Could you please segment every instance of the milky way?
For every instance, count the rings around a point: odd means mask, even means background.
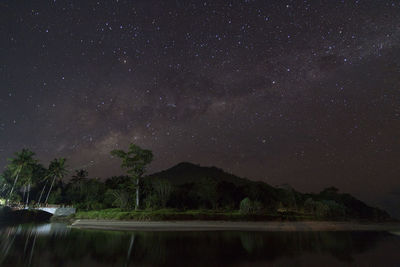
[[[0,166],[6,166],[6,158],[24,147],[34,150],[43,163],[55,157],[67,157],[71,169],[86,168],[92,176],[105,177],[122,173],[117,160],[110,158],[109,151],[116,148],[126,148],[131,141],[154,151],[155,159],[149,172],[169,167],[181,161],[218,166],[230,172],[276,185],[286,183],[301,191],[318,191],[325,187],[333,185],[370,203],[392,209],[400,202],[400,1],[185,1],[181,0],[169,1],[55,1],[1,1],[0,6],[0,157]]]

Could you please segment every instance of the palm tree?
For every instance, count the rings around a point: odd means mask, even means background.
[[[51,161],[48,169],[48,173],[47,177],[53,177],[52,182],[49,190],[45,200],[45,203],[47,203],[49,196],[51,192],[56,178],[60,179],[60,180],[65,176],[67,172],[65,163],[67,159],[63,158],[58,158],[60,159],[55,159],[52,161]]]
[[[39,197],[37,205],[38,204],[40,207],[40,202],[42,198],[44,192],[48,182],[48,176],[47,176],[43,179],[46,181],[41,192]]]
[[[29,180],[25,182],[25,185],[28,184],[28,188],[32,187],[30,186],[36,187],[40,185],[43,181],[47,181],[46,182],[41,191],[39,199],[37,203],[39,205],[42,198],[42,196],[48,183],[48,179],[47,175],[48,171],[43,165],[39,164],[34,164],[36,165],[32,165],[31,174],[32,175],[28,176],[32,178],[26,180]],[[29,200],[29,195],[28,198]]]
[[[42,197],[44,193],[48,183],[51,176],[49,176],[49,172],[47,169],[47,173],[44,177],[42,181],[45,181],[45,183],[43,187],[39,196],[39,198],[37,203],[40,207],[40,203],[42,199]]]
[[[130,199],[131,201],[129,194],[126,190],[112,190],[111,192],[114,198],[114,200],[113,204],[117,205],[119,208],[127,210],[130,206]]]
[[[29,168],[29,172],[28,172],[24,182],[24,195],[27,192],[26,202],[25,207],[27,208],[29,204],[29,200],[31,188],[32,180],[32,174],[33,176],[32,170],[33,169]]]
[[[4,197],[5,193],[7,189],[7,184],[5,183],[3,183],[0,191],[0,197]],[[1,179],[3,177],[1,176],[0,176]]]
[[[20,175],[22,171],[34,164],[36,163],[36,160],[32,157],[36,154],[28,149],[24,149],[20,152],[15,153],[15,158],[9,159],[10,163],[9,167],[12,172],[12,175],[14,178],[13,186],[11,188],[8,199],[7,200],[7,205],[11,197]]]
[[[135,209],[138,210],[140,202],[139,201],[139,192],[140,194],[139,185],[140,179],[144,173],[146,166],[151,162],[153,158],[153,153],[149,150],[144,149],[134,144],[130,144],[128,152],[121,150],[115,150],[111,151],[111,155],[121,158],[122,162],[121,167],[127,170],[128,175],[136,181],[136,204]]]
[[[71,182],[77,190],[78,188],[80,193],[82,190],[84,180],[86,179],[88,175],[88,171],[84,169],[79,169],[81,170],[75,170],[75,175],[72,176]]]
[[[31,164],[21,172],[20,176],[21,178],[19,179],[23,179],[24,196],[25,202],[25,207],[28,207],[30,198],[30,194],[32,190],[32,187],[36,187],[38,183],[38,180],[44,175],[46,170],[42,165],[37,163],[37,161],[35,161],[35,162]],[[26,194],[26,198],[25,200],[25,196]]]

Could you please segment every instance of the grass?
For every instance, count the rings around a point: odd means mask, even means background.
[[[180,220],[214,220],[237,221],[260,221],[283,220],[303,220],[312,219],[307,216],[301,215],[290,215],[282,213],[266,214],[243,214],[238,211],[199,210],[191,210],[181,211],[172,209],[125,211],[117,208],[112,209],[110,209],[87,211],[80,211],[73,215],[74,219],[97,219],[120,220],[151,221]]]

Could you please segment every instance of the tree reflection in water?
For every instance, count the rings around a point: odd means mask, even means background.
[[[359,257],[375,249],[383,244],[389,244],[400,248],[400,237],[383,232],[128,232],[83,230],[71,229],[62,224],[48,224],[39,226],[26,226],[4,227],[0,228],[0,266],[126,266],[183,265],[187,266],[200,265],[215,266],[256,263],[261,264],[271,264],[284,260],[303,259],[303,255],[308,255],[304,264],[313,265],[313,258],[322,256],[327,262],[348,263],[357,264]],[[381,255],[381,263],[386,258],[400,260],[400,255]],[[389,249],[384,253],[393,253]]]

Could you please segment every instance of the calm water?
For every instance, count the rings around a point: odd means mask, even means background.
[[[0,227],[0,266],[7,266],[187,266],[320,266],[400,266],[400,235],[383,232],[232,232],[114,232],[71,229],[62,224],[45,224],[36,226]]]

